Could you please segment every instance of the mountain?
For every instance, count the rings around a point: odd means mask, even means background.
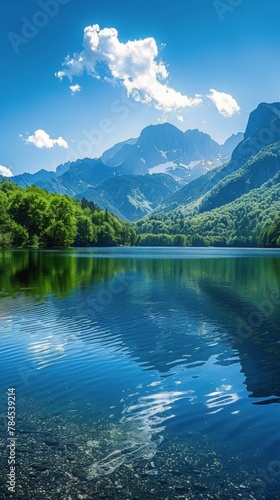
[[[250,114],[244,137],[244,139],[234,151],[233,150],[231,161],[237,170],[241,166],[250,158],[255,155],[266,146],[274,143],[280,141],[280,103],[262,103]]]
[[[140,136],[133,145],[126,142],[107,162],[108,166],[119,167],[123,175],[130,174],[137,175],[148,174],[150,168],[160,164],[175,160],[187,164],[193,159],[188,152],[186,139],[184,133],[171,124],[165,123],[158,125],[152,125],[147,127],[141,132]],[[199,157],[194,159],[200,159]]]
[[[278,142],[264,148],[260,152],[245,163],[245,165],[219,182],[201,202],[199,210],[201,212],[208,211],[229,203],[239,198],[253,189],[259,188],[266,182],[274,177],[280,169],[280,143]]]
[[[183,185],[187,184],[207,173],[216,167],[224,164],[228,159],[220,157],[213,160],[207,160],[193,161],[187,166],[180,164],[175,164],[172,162],[167,162],[167,163],[158,165],[149,170],[149,174],[164,173],[171,176]]]
[[[148,173],[148,169],[146,164],[146,160],[141,157],[141,152],[136,145],[126,144],[108,161],[108,165],[115,168],[119,175],[144,175]]]
[[[111,168],[105,165],[98,159],[91,159],[87,158],[82,160],[78,160],[70,165],[62,175],[57,176],[55,175],[48,179],[36,182],[32,182],[41,188],[43,188],[50,192],[55,192],[61,194],[66,194],[74,197],[78,194],[82,193],[87,190],[89,186],[95,186],[107,179],[115,175],[114,169]]]
[[[258,107],[250,114],[246,130],[244,136],[245,141],[251,138],[251,137],[255,137],[257,132],[258,136],[259,142],[266,143],[266,141],[270,142],[279,140],[280,128],[280,102],[274,103],[260,103]]]
[[[60,165],[56,168],[56,171],[49,171],[42,169],[35,173],[31,174],[26,172],[26,173],[21,174],[14,176],[12,180],[17,184],[22,187],[26,187],[33,184],[37,185],[40,183],[44,183],[53,179],[59,177],[69,170],[70,166],[71,166],[71,162],[67,162],[66,164]]]
[[[257,245],[262,229],[273,223],[280,211],[280,103],[267,104],[263,103],[250,115],[243,141],[233,151],[230,161],[212,170],[178,190],[171,198],[158,207],[151,220],[147,219],[138,222],[138,230],[142,235],[144,226],[146,233],[150,231],[155,234],[161,233],[186,235],[188,244],[241,245]]]
[[[185,137],[187,141],[187,148],[190,156],[192,160],[195,160],[203,158],[212,159],[218,157],[219,154],[221,154],[221,146],[210,137],[209,135],[199,131],[200,130],[194,129],[196,130],[189,130],[185,132]]]
[[[190,227],[188,232],[194,238],[198,235],[207,242],[212,245],[232,246],[248,246],[252,245],[257,246],[259,241],[260,236],[264,227],[268,226],[276,219],[280,212],[280,168],[276,175],[257,189],[253,189],[232,202],[207,212],[200,213],[189,220]],[[280,152],[280,143],[279,145],[279,154]]]
[[[58,177],[62,175],[69,170],[72,164],[70,161],[66,163],[58,166],[55,171],[55,177]]]
[[[45,181],[52,178],[54,176],[54,172],[42,169],[37,172],[33,174],[28,173],[24,173],[13,177],[13,182],[14,182],[22,187],[24,187],[28,186],[32,184],[37,184],[38,182]]]
[[[163,174],[153,174],[155,175],[135,176],[117,176],[105,181],[94,188],[92,187],[76,197],[80,198],[84,197],[89,200],[92,200],[102,208],[107,208],[116,215],[125,220],[133,221],[141,218],[148,214],[152,213],[155,207],[165,199],[171,196],[178,188],[178,183],[170,176]]]
[[[190,153],[188,150],[185,134],[174,126],[168,123],[163,124],[147,126],[141,133],[140,136],[135,145],[139,149],[141,156],[144,160],[147,167],[148,168],[152,167],[166,161],[179,161],[186,164],[196,158],[192,158]]]
[[[185,186],[156,210],[161,211],[168,211],[173,210],[182,206],[189,206],[189,210],[203,211],[220,206],[226,202],[229,202],[247,192],[254,187],[259,186],[269,178],[262,173],[263,168],[260,164],[265,160],[260,161],[260,157],[257,157],[258,153],[270,145],[280,141],[280,103],[269,104],[261,103],[256,110],[251,113],[243,140],[238,145],[233,152],[230,161],[214,169]],[[242,167],[253,158],[256,163],[256,167],[247,164],[247,172],[243,173],[242,181],[239,173],[237,177],[234,174]],[[264,153],[273,156],[279,154],[269,150]],[[236,191],[236,184],[238,178],[239,180],[239,190]],[[255,177],[254,180],[248,174],[250,170]],[[189,205],[194,202],[198,202],[200,206],[194,205]],[[219,200],[219,192],[223,193]],[[265,162],[269,161],[267,156]],[[225,183],[223,179],[227,179]]]
[[[142,175],[150,173],[167,173],[175,178],[184,182],[189,182],[197,176],[190,174],[193,167],[192,162],[199,163],[200,160],[207,161],[212,161],[218,157],[229,156],[234,148],[243,137],[241,133],[231,137],[222,146],[217,143],[208,135],[197,130],[189,130],[184,133],[176,127],[168,123],[153,125],[144,128],[138,139],[132,139],[118,144],[103,154],[102,159],[108,166],[115,167],[118,173],[125,175]],[[203,173],[212,168],[210,163],[207,169],[201,171]]]
[[[228,138],[225,142],[221,147],[221,150],[222,156],[230,157],[235,148],[241,143],[244,138],[244,134],[242,133],[236,133],[238,134],[234,134]]]
[[[110,165],[110,159],[114,157],[118,152],[118,151],[122,149],[123,146],[127,144],[129,145],[133,145],[136,143],[137,139],[134,139],[132,138],[125,141],[120,142],[116,144],[112,147],[104,152],[100,158],[103,163],[107,165]]]
[[[100,159],[86,158],[58,166],[55,172],[41,170],[33,174],[26,173],[13,177],[13,181],[22,187],[34,184],[51,192],[77,197],[87,196],[101,206],[108,209],[120,217],[131,220],[148,214],[172,195],[182,186],[190,183],[204,174],[221,165],[228,159],[222,155],[223,150],[228,151],[240,138],[241,134],[231,138],[222,146],[212,140],[210,136],[197,130],[190,130],[183,132],[171,124],[166,123],[145,127],[138,138],[134,138],[118,143],[103,153]],[[114,180],[120,177],[126,177],[122,181]],[[145,179],[135,179],[135,176],[141,176]],[[101,184],[108,180],[112,180],[105,185]],[[149,173],[151,178],[147,177]]]
[[[196,246],[258,246],[266,227],[270,227],[279,218],[280,208],[280,167],[277,173],[270,179],[258,188],[252,190],[233,201],[211,210],[199,213],[191,213],[187,211],[187,205],[166,214],[153,214],[151,218],[146,218],[137,222],[136,229],[141,236],[140,245],[142,240],[147,241],[147,233],[167,235],[179,235],[185,238],[184,244]],[[165,245],[165,238],[161,237],[158,244]],[[280,159],[280,142],[278,145]]]
[[[156,212],[170,212],[179,208],[183,207],[192,206],[191,204],[195,202],[201,198],[209,192],[219,181],[222,177],[225,169],[225,165],[224,164],[210,171],[189,183],[185,186],[179,190],[162,204],[157,207]]]

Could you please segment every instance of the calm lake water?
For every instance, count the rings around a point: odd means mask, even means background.
[[[0,336],[1,424],[0,445],[1,465],[0,498],[9,498],[7,483],[8,463],[7,388],[16,387],[16,498],[33,499],[172,499],[279,499],[280,492],[280,251],[231,249],[118,248],[114,249],[82,249],[62,251],[3,251],[0,255]]]

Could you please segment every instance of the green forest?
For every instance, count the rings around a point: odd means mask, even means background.
[[[76,246],[106,246],[135,245],[137,241],[137,235],[131,225],[120,220],[106,210],[101,210],[94,202],[90,202],[84,199],[80,201],[64,195],[52,194],[35,186],[31,186],[24,189],[9,181],[5,181],[0,184],[0,247],[5,248],[19,247],[48,248]]]
[[[280,247],[280,215],[275,222],[273,224],[268,227],[263,229],[260,235],[259,242],[260,246],[265,247]]]
[[[188,206],[166,213],[156,213],[149,217],[141,220],[135,224],[137,232],[140,236],[140,245],[153,245],[204,246],[237,247],[280,246],[280,225],[279,221],[280,213],[279,185],[280,174],[273,179],[264,184],[261,188],[253,190],[232,202],[207,212],[192,214],[187,211]]]
[[[180,209],[169,213],[159,213],[131,224],[122,221],[106,210],[102,210],[93,202],[85,199],[77,200],[65,195],[53,194],[34,186],[22,188],[9,181],[5,181],[0,184],[0,248],[20,247],[43,248],[101,246],[176,246],[180,247],[191,246],[245,246],[280,247],[280,203],[278,199],[278,186],[271,181],[263,188],[252,191],[234,202],[212,211],[190,216]]]

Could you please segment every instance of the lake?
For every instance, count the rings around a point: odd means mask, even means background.
[[[13,497],[28,499],[180,499],[279,499],[280,492],[280,251],[251,249],[147,248],[102,248],[58,251],[1,251],[0,256],[0,294],[1,338],[0,365],[2,426],[0,437],[1,467],[0,498],[9,498],[7,482],[9,452],[7,409],[9,388],[15,388],[16,412],[16,493]]]

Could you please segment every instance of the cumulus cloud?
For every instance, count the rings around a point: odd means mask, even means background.
[[[79,84],[77,84],[69,86],[69,88],[73,96],[76,92],[80,92],[81,90],[81,88]]]
[[[5,177],[12,177],[13,175],[10,169],[2,165],[0,165],[0,175],[4,176]]]
[[[67,143],[61,136],[56,139],[51,139],[51,137],[44,130],[40,129],[39,129],[35,131],[33,135],[28,136],[27,139],[24,139],[24,142],[28,144],[32,144],[36,147],[40,149],[44,149],[42,148],[48,149],[52,148],[57,145],[58,146],[64,148],[68,148],[68,144]]]
[[[206,96],[214,103],[214,104],[217,108],[220,114],[221,114],[226,117],[232,117],[234,114],[239,112],[241,108],[240,107],[235,99],[229,94],[222,92],[220,92],[214,89],[210,89],[211,94]]]
[[[143,103],[152,103],[156,108],[167,112],[199,105],[202,101],[201,96],[196,94],[194,98],[187,97],[169,86],[167,80],[169,74],[164,63],[158,60],[158,48],[154,37],[135,40],[129,40],[125,43],[119,42],[118,31],[114,28],[107,28],[101,29],[98,24],[84,28],[83,51],[66,57],[63,63],[63,68],[54,75],[61,80],[67,76],[72,83],[72,78],[80,76],[85,72],[94,78],[103,79],[112,84],[118,83],[125,87],[128,95],[136,101]]]

